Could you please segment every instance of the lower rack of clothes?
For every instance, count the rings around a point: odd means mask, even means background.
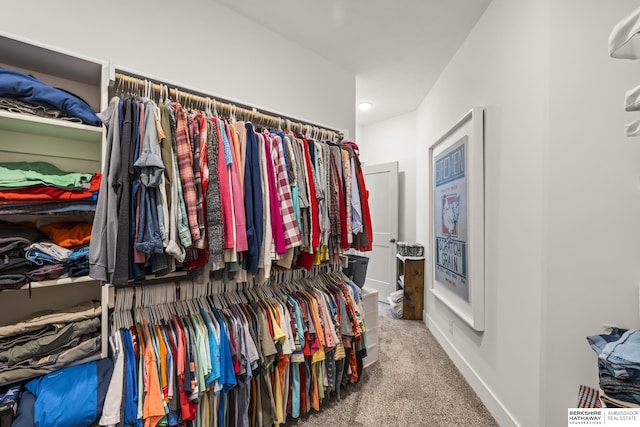
[[[218,294],[184,297],[185,285],[179,284],[181,299],[174,298],[176,286],[160,289],[161,300],[139,294],[158,292],[151,287],[118,289],[113,317],[114,328],[110,340],[114,354],[114,371],[100,425],[137,425],[144,419],[144,425],[193,426],[263,426],[284,424],[288,417],[296,418],[313,410],[319,411],[323,401],[332,397],[340,399],[340,388],[358,381],[362,374],[362,361],[366,354],[364,311],[361,306],[360,289],[341,273],[336,272],[283,283],[260,286]],[[200,285],[187,285],[190,291],[205,288]]]

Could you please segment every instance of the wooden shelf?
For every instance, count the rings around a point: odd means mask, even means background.
[[[47,287],[67,285],[68,284],[86,283],[93,282],[98,283],[100,282],[88,276],[72,277],[71,279],[70,277],[44,281],[35,282],[31,282],[31,289],[43,288]],[[25,284],[21,289],[22,290],[29,289],[29,284]]]
[[[0,129],[13,132],[45,136],[82,141],[93,142],[100,145],[102,141],[102,127],[83,124],[64,120],[42,117],[34,115],[16,113],[4,110],[0,110]]]
[[[41,281],[35,282],[31,282],[31,289],[44,288],[56,286],[61,286],[69,284],[88,283],[94,282],[95,284],[100,282],[88,276],[79,276],[81,277],[63,278],[52,280]],[[176,279],[185,278],[189,276],[188,271],[178,271],[161,276],[147,275],[143,283],[147,284],[160,283]],[[29,289],[29,285],[25,284],[20,290],[24,290]],[[135,286],[136,282],[130,282],[130,286]]]

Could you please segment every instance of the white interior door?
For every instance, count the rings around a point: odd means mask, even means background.
[[[370,259],[368,265],[365,286],[378,290],[379,301],[388,303],[387,298],[391,292],[396,290],[396,249],[395,245],[398,229],[398,162],[394,162],[364,167],[366,185],[369,192],[369,202],[373,231],[373,248],[369,255]]]

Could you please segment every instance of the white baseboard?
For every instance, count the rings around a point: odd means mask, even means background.
[[[478,375],[463,356],[459,353],[443,331],[438,326],[427,314],[424,310],[423,317],[425,324],[445,351],[454,364],[479,397],[500,426],[506,427],[508,426],[521,427],[521,426],[488,386]]]

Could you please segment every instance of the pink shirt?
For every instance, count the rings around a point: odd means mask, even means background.
[[[220,188],[220,193],[222,208],[223,225],[224,235],[224,249],[230,249],[234,247],[234,233],[233,229],[234,223],[232,207],[231,193],[226,164],[223,138],[221,131],[221,122],[216,118],[212,118],[212,120],[215,125],[218,135],[218,142],[219,146],[218,153],[218,173]]]
[[[235,218],[236,234],[236,251],[240,252],[248,250],[248,245],[246,233],[246,219],[244,203],[244,196],[238,172],[238,168],[237,157],[235,151],[235,144],[231,134],[232,130],[231,126],[225,123],[225,127],[229,143],[232,147],[231,152],[232,162],[228,170],[231,178],[233,210]]]

